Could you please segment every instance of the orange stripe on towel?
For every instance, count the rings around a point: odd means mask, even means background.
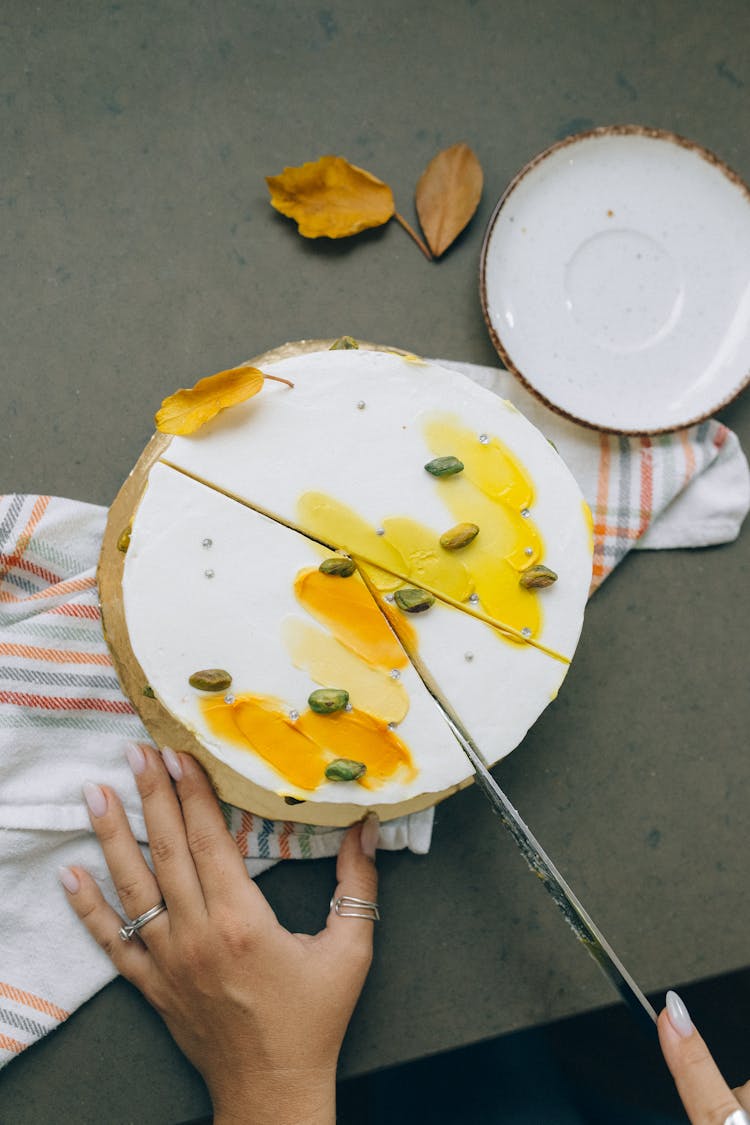
[[[606,517],[609,487],[611,454],[610,438],[603,433],[600,437],[600,456],[594,517],[594,532],[595,536],[593,564],[592,571],[595,585],[597,579],[603,577],[606,572],[606,562],[604,556],[604,543],[602,535],[600,520]]]
[[[70,1013],[58,1006],[32,993],[24,991],[4,982],[0,981],[0,995],[50,1016],[60,1021],[66,1020]]]
[[[72,603],[64,603],[53,608],[49,612],[53,614],[80,618],[99,619],[100,615],[100,611],[98,606]]]
[[[15,546],[14,554],[22,555],[27,547],[33,533],[39,523],[51,500],[50,496],[39,495],[34,505],[28,521],[24,529],[18,539]]]
[[[284,822],[279,838],[279,850],[282,859],[292,859],[292,854],[290,844],[290,838],[293,834],[296,826],[291,822]]]
[[[0,557],[0,564],[5,574],[12,569],[18,569],[30,573],[47,581],[49,585],[53,585],[61,581],[60,576],[45,568],[33,563],[22,556],[17,554],[2,554]]]
[[[29,520],[17,540],[10,559],[16,560],[22,556],[26,549],[33,533],[45,512],[51,500],[51,496],[39,496],[34,505]],[[10,561],[4,563],[0,573],[0,578],[4,578],[11,566]]]
[[[684,482],[686,486],[694,475],[696,463],[695,451],[692,443],[690,440],[687,432],[683,430],[679,434],[683,450],[685,461],[685,469]]]
[[[248,835],[253,829],[254,825],[253,815],[243,810],[242,814],[240,827],[236,834],[236,843],[241,855],[245,858],[249,856]]]
[[[58,697],[54,696],[36,695],[12,691],[0,691],[0,704],[7,704],[16,706],[33,707],[54,711],[75,711],[82,710],[96,711],[113,714],[123,714],[132,715],[136,713],[131,704],[124,700],[108,700],[97,698]]]
[[[34,602],[46,599],[52,599],[57,597],[90,589],[96,587],[96,580],[94,575],[84,579],[78,578],[68,580],[46,588],[33,594],[19,597],[5,592],[0,593],[0,600],[7,603]],[[82,607],[61,605],[50,610],[50,612],[65,612],[80,608],[95,609],[95,616],[99,616],[98,607]]]
[[[0,1048],[15,1053],[20,1053],[30,1044],[25,1044],[15,1039],[0,1033]]]
[[[33,646],[0,642],[0,656],[13,656],[34,660],[65,664],[69,663],[80,664],[92,664],[102,666],[112,666],[112,660],[108,654],[101,652],[93,652],[89,653],[72,650],[62,650]]]
[[[653,462],[652,443],[650,438],[642,437],[640,505],[641,521],[638,535],[645,533],[652,519],[653,513]]]

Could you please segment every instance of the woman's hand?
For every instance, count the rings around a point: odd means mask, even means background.
[[[121,973],[136,986],[161,1014],[177,1043],[203,1075],[213,1101],[216,1122],[326,1123],[335,1121],[335,1071],[342,1040],[372,958],[373,922],[330,913],[324,930],[315,935],[292,934],[280,926],[269,904],[247,873],[203,771],[192,758],[165,750],[162,756],[147,747],[130,746],[127,753],[142,800],[154,871],[145,863],[118,796],[108,787],[89,784],[84,788],[92,822],[125,913],[134,919],[164,899],[167,909],[147,923],[129,943],[118,936],[122,920],[106,902],[92,877],[82,868],[64,868],[59,874],[75,912]],[[337,861],[337,892],[375,902],[378,884],[373,860],[379,823],[369,819],[347,832]]]
[[[659,1015],[658,1028],[662,1051],[692,1125],[739,1125],[750,1120],[743,1112],[750,1110],[750,1082],[732,1091],[723,1078],[704,1041],[692,1024],[687,1009],[676,993],[670,991],[667,995],[667,1008]]]

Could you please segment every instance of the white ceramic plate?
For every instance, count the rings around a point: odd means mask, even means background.
[[[480,287],[485,318],[499,355],[532,392],[559,412],[590,427],[622,433],[658,433],[700,422],[737,395],[750,380],[750,192],[738,176],[702,147],[672,134],[636,126],[614,126],[571,137],[540,154],[516,176],[493,212],[482,249]]]

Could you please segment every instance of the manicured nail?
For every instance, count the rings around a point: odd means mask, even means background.
[[[126,746],[125,752],[128,763],[134,775],[138,776],[143,773],[146,767],[146,758],[141,748],[136,743],[131,743]]]
[[[360,838],[360,844],[362,852],[369,857],[374,859],[380,832],[380,824],[378,816],[375,812],[370,812],[363,821]]]
[[[83,786],[83,793],[89,809],[95,817],[101,817],[107,812],[107,799],[105,793],[99,785],[91,782],[86,782]]]
[[[668,1016],[671,1024],[674,1029],[680,1037],[685,1038],[689,1037],[693,1033],[694,1028],[686,1006],[676,992],[669,990],[666,995],[666,1004]]]
[[[80,881],[78,877],[71,868],[62,865],[58,867],[58,877],[62,885],[69,893],[74,894],[80,889]]]
[[[163,760],[169,774],[175,781],[179,781],[183,776],[183,770],[177,755],[171,748],[164,746],[161,751]]]

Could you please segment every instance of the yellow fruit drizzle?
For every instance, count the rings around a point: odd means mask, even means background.
[[[331,715],[320,715],[307,708],[294,722],[289,716],[288,709],[282,701],[269,696],[243,694],[229,704],[223,699],[201,699],[201,707],[205,720],[214,734],[245,749],[253,750],[289,783],[301,790],[314,791],[323,783],[326,765],[338,758],[352,758],[367,765],[367,773],[356,783],[370,790],[399,774],[405,783],[417,776],[409,749],[382,719],[356,709]]]

